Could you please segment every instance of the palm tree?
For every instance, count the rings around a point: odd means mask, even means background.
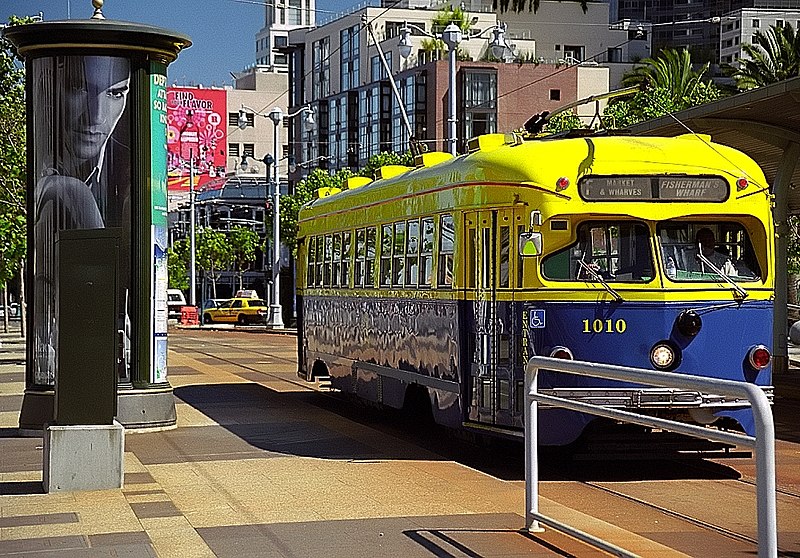
[[[739,89],[750,89],[763,86],[800,75],[800,36],[790,24],[786,23],[781,27],[772,26],[765,32],[759,31],[754,35],[752,44],[744,44],[743,48],[748,58],[740,59],[738,68],[733,75]]]
[[[694,97],[698,90],[704,86],[705,74],[709,67],[709,63],[704,64],[699,70],[693,70],[690,53],[687,49],[663,49],[656,58],[644,58],[632,71],[625,74],[622,81],[624,86],[632,86],[637,85],[641,87],[658,88],[665,90],[676,99],[690,99]]]

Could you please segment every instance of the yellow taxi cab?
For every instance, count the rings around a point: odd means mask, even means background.
[[[224,301],[214,308],[208,308],[203,311],[203,323],[209,324],[217,322],[226,323],[236,323],[243,325],[254,323],[265,323],[269,310],[263,299],[238,297]]]

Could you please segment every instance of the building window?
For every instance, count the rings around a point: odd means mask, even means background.
[[[239,119],[239,117],[238,112],[230,112],[228,115],[228,126],[233,127],[238,127]]]
[[[330,38],[326,37],[312,43],[312,92],[313,100],[321,99],[330,95]]]
[[[242,155],[245,157],[249,157],[253,158],[254,156],[254,144],[250,143],[244,143],[243,146],[243,150]]]
[[[341,90],[346,91],[358,87],[359,83],[360,48],[359,37],[359,28],[357,25],[342,30],[340,33],[341,73]]]
[[[301,25],[302,23],[301,15],[302,17],[301,0],[289,0],[288,12],[286,16],[287,24],[290,25]]]
[[[288,40],[286,36],[276,36],[275,39],[275,46],[278,47],[283,47],[287,46],[288,42]]]
[[[231,157],[239,157],[240,155],[240,145],[237,143],[229,143],[228,146],[228,156]]]
[[[760,20],[758,19],[753,19],[752,22],[752,27],[757,28],[761,27],[760,26]]]
[[[776,22],[775,26],[778,28],[782,28],[784,25],[784,20],[777,19]]]
[[[463,138],[467,139],[496,131],[496,120],[497,76],[495,72],[477,71],[464,71],[463,107],[464,111],[463,118]]]
[[[564,58],[571,63],[578,63],[583,61],[585,57],[585,46],[569,46],[565,45],[563,50],[564,54]]]
[[[388,79],[388,76],[378,55],[371,57],[370,62],[370,81],[374,82],[380,80]],[[390,51],[384,53],[388,67],[392,70],[392,52]]]
[[[616,62],[622,62],[622,48],[618,47],[612,47],[607,49],[607,62],[613,63]]]
[[[550,89],[549,93],[549,97],[551,101],[560,101],[561,99],[561,94],[560,89]]]

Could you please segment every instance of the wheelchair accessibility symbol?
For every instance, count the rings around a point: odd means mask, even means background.
[[[535,309],[530,311],[530,327],[540,329],[545,327],[545,309]]]

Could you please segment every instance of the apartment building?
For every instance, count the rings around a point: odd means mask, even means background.
[[[772,26],[781,27],[786,24],[791,25],[796,31],[800,26],[800,6],[796,9],[790,9],[744,8],[727,13],[721,18],[720,51],[720,63],[738,66],[739,60],[746,56],[743,49],[743,45],[753,43],[755,33],[759,31],[765,32]]]
[[[363,166],[371,156],[382,151],[406,151],[409,147],[409,135],[400,116],[401,103],[406,109],[413,137],[433,150],[444,150],[447,133],[447,93],[450,70],[449,62],[432,48],[429,37],[436,11],[420,9],[366,7],[312,29],[296,29],[289,32],[290,104],[294,109],[309,103],[317,113],[317,129],[307,133],[294,124],[289,132],[299,161],[318,161],[332,169]],[[561,24],[561,35],[555,27],[560,2],[542,2],[540,19],[529,19],[526,13],[515,23],[509,16],[507,27],[508,64],[489,57],[491,32],[499,24],[496,12],[468,12],[472,37],[460,43],[456,75],[458,148],[463,149],[468,139],[481,134],[520,128],[533,114],[554,109],[579,98],[608,91],[612,73],[607,66],[598,64],[609,59],[626,61],[647,53],[647,37],[630,39],[628,27],[609,29],[607,4],[580,17],[585,24],[580,33],[569,33],[570,39],[550,44],[546,41],[565,36],[576,24]],[[412,53],[404,59],[399,48],[401,29],[407,24],[411,30]],[[376,47],[363,23],[369,21],[390,70],[387,74]],[[389,74],[397,85],[400,102],[392,91]],[[590,119],[596,109],[593,105],[585,116]],[[540,36],[547,36],[543,47]]]

